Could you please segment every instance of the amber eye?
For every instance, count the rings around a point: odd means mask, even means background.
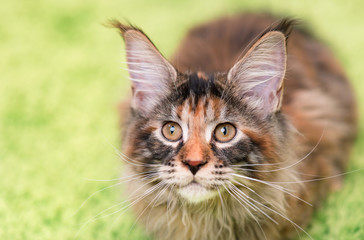
[[[214,133],[215,139],[219,142],[227,142],[232,140],[236,134],[236,129],[232,124],[228,123],[222,123],[224,124],[219,124],[215,129]]]
[[[162,133],[165,138],[170,141],[175,141],[179,140],[182,136],[182,130],[178,123],[172,122],[168,122],[163,126],[162,131]]]

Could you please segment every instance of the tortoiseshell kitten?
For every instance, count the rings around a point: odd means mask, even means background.
[[[124,158],[128,163],[124,173],[134,179],[128,183],[127,193],[133,204],[137,219],[145,226],[147,232],[156,239],[168,240],[261,239],[286,239],[296,235],[298,230],[304,231],[315,209],[330,190],[339,188],[342,180],[340,174],[345,171],[349,152],[357,132],[355,99],[352,90],[339,63],[328,49],[303,30],[292,29],[292,21],[285,20],[278,24],[273,17],[261,14],[248,14],[232,17],[227,17],[196,27],[189,32],[171,62],[167,61],[141,30],[115,21],[113,25],[119,29],[125,41],[129,74],[132,85],[132,97],[128,113],[121,116],[125,119],[123,143]]]

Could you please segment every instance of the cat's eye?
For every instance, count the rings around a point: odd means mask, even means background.
[[[182,130],[180,126],[180,125],[175,122],[167,122],[162,128],[162,133],[165,138],[170,141],[178,141],[182,136]]]
[[[220,124],[215,128],[214,135],[215,139],[219,142],[228,142],[232,140],[235,137],[236,133],[236,129],[232,124],[228,123],[222,123],[224,124]]]

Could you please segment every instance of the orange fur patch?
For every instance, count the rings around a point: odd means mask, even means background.
[[[198,79],[199,78],[207,81],[208,80],[208,76],[203,72],[197,72]]]

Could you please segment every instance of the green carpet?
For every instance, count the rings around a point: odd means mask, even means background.
[[[319,38],[330,45],[342,62],[354,86],[359,99],[360,112],[364,114],[364,81],[363,77],[364,35],[363,1],[329,1],[299,0],[284,1],[243,0],[229,1],[164,1],[158,0],[108,1],[38,0],[30,1],[21,0],[17,1],[2,1],[0,8],[0,205],[0,239],[8,240],[27,239],[50,239],[54,240],[75,239],[146,239],[141,227],[133,227],[134,219],[131,212],[111,215],[85,224],[93,216],[123,200],[122,187],[118,186],[108,188],[94,195],[86,203],[82,204],[92,193],[112,185],[116,182],[91,181],[86,179],[110,179],[118,177],[122,168],[121,162],[115,153],[114,147],[120,148],[117,109],[117,102],[128,94],[129,86],[122,62],[125,61],[122,42],[115,30],[106,28],[102,24],[111,18],[126,19],[142,27],[164,54],[170,56],[189,27],[195,24],[224,14],[245,11],[263,10],[304,19]],[[364,180],[364,171],[347,175],[343,190],[332,195],[316,215],[307,232],[315,239],[364,239],[364,193],[362,187]],[[358,142],[353,153],[349,171],[364,167],[364,131],[361,125]],[[302,239],[309,238],[301,233]]]

